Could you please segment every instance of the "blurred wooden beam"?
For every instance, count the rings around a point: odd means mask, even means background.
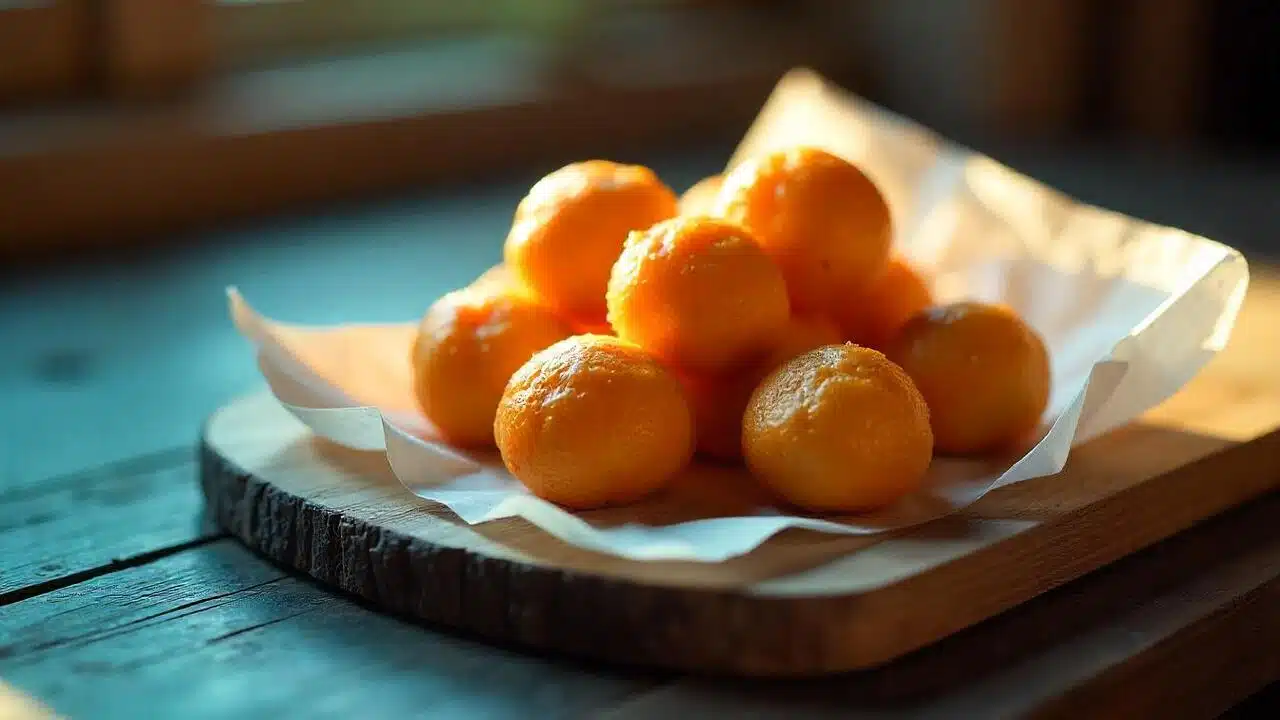
[[[1124,0],[1113,5],[1121,25],[1122,50],[1117,57],[1118,67],[1111,90],[1120,131],[1132,137],[1166,143],[1188,142],[1201,125],[1200,104],[1209,62],[1209,30],[1211,7],[1209,0]]]
[[[146,98],[168,95],[190,89],[206,77],[213,65],[211,34],[214,13],[221,11],[217,3],[210,0],[100,0],[97,11],[99,36],[97,43],[102,62],[100,73],[111,96],[126,98]]]
[[[834,23],[856,38],[866,52],[866,82],[877,99],[896,110],[951,135],[966,137],[1056,137],[1071,130],[1082,106],[1086,81],[1083,60],[1088,47],[1087,2],[1076,0],[863,0],[859,2],[829,3]]]
[[[0,0],[0,103],[9,104],[66,95],[85,87],[89,79],[91,48],[90,42],[91,14],[88,0]]]
[[[577,43],[538,33],[457,36],[381,51],[280,62],[273,66],[208,73],[210,20],[226,9],[191,0],[102,0],[109,41],[102,50],[111,61],[108,87],[117,97],[163,97],[158,102],[89,103],[65,110],[27,111],[0,116],[0,259],[99,246],[117,247],[187,228],[319,202],[361,197],[437,181],[453,181],[534,164],[545,166],[588,155],[617,155],[658,144],[693,143],[703,136],[742,132],[783,72],[801,64],[837,71],[848,55],[847,43],[823,42],[808,25],[757,22],[755,28],[725,27],[714,18],[677,19],[661,27],[662,47],[653,46],[652,32],[613,36],[608,43]]]
[[[1085,90],[1083,53],[1088,49],[1088,3],[1077,0],[992,0],[988,41],[986,47],[974,49],[985,53],[990,62],[987,75],[991,82],[991,120],[1000,132],[1019,135],[1059,136],[1069,132],[1078,118]]]
[[[96,247],[117,247],[181,229],[324,201],[343,200],[441,181],[450,182],[533,164],[547,166],[587,155],[622,154],[659,144],[691,143],[706,135],[743,131],[781,74],[800,60],[757,47],[745,70],[726,75],[722,66],[700,75],[695,57],[688,72],[672,77],[617,72],[585,84],[559,84],[556,73],[539,73],[536,59],[519,53],[502,62],[491,46],[481,46],[474,62],[459,54],[444,60],[449,68],[472,68],[470,75],[443,76],[431,54],[446,51],[436,46],[422,51],[386,54],[242,73],[218,80],[187,100],[75,113],[29,113],[0,120],[0,260]]]

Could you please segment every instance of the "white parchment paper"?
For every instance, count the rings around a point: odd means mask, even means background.
[[[738,471],[695,466],[671,491],[635,507],[574,514],[532,496],[507,474],[496,456],[467,455],[435,441],[431,426],[413,407],[409,359],[414,324],[312,328],[276,323],[259,315],[232,289],[229,309],[238,328],[256,347],[262,373],[280,402],[318,435],[352,448],[385,453],[397,477],[417,496],[448,506],[462,521],[475,524],[518,516],[565,542],[636,560],[719,561],[746,553],[787,527],[848,534],[875,533],[921,523],[965,506],[995,488],[1060,471],[1072,447],[1128,422],[1172,395],[1225,345],[1247,288],[1248,266],[1238,251],[1207,239],[1080,204],[993,161],[942,140],[917,125],[846,94],[807,71],[793,71],[780,82],[735,155],[735,159],[766,149],[804,143],[822,147],[861,165],[884,190],[895,218],[897,248],[933,277],[939,301],[975,299],[1009,304],[1045,338],[1052,357],[1053,389],[1039,442],[1022,457],[978,460],[935,459],[924,491],[879,514],[842,518],[795,516],[771,505]],[[324,294],[340,303],[341,287]]]

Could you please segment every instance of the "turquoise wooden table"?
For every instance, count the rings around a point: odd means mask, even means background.
[[[752,682],[676,676],[539,656],[382,615],[255,556],[208,524],[195,478],[194,445],[202,419],[225,400],[261,385],[245,348],[226,319],[221,288],[233,282],[277,315],[317,322],[336,320],[335,310],[314,302],[322,289],[345,283],[360,293],[342,314],[371,320],[403,317],[497,261],[510,210],[533,174],[498,184],[462,188],[206,233],[200,243],[129,259],[38,269],[6,269],[0,279],[0,642],[0,717],[18,693],[69,717],[677,717],[728,714],[747,717],[846,716],[1210,716],[1240,702],[1279,675],[1280,498],[1265,497],[882,669],[822,681]],[[1091,200],[1248,246],[1249,238],[1280,238],[1280,209],[1264,203],[1277,174],[1217,165],[1175,172],[1161,165],[1104,163],[1082,156],[1010,151],[1010,162]],[[714,169],[720,151],[652,161],[674,184],[689,183]],[[1260,698],[1237,707],[1239,715],[1263,706]]]

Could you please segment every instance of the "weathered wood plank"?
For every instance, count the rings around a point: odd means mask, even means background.
[[[0,486],[0,606],[64,584],[81,580],[221,536],[206,519],[201,497],[196,486],[192,451],[185,448],[142,457],[89,472],[8,487]]]
[[[295,716],[301,711],[308,717],[358,717],[375,708],[384,717],[573,717],[618,703],[623,697],[651,686],[656,678],[605,674],[559,662],[521,655],[413,626],[370,611],[268,565],[230,541],[219,542],[13,604],[0,613],[0,677],[68,717],[101,718],[155,717],[220,718]]]
[[[0,386],[6,391],[0,414],[0,486],[83,470],[96,465],[195,442],[201,422],[220,402],[261,382],[247,349],[227,318],[222,288],[235,283],[279,313],[305,321],[335,321],[342,317],[411,319],[434,297],[500,258],[501,226],[498,210],[512,203],[509,191],[486,197],[480,192],[468,209],[460,198],[434,208],[408,204],[340,216],[320,217],[213,238],[212,244],[180,253],[103,266],[69,268],[55,274],[0,280],[0,338],[5,338],[6,352],[0,354]],[[317,292],[341,298],[341,303],[317,303]]]
[[[305,710],[310,717],[355,716],[374,703],[387,716],[562,717],[609,711],[622,718],[715,716],[792,717],[803,711],[830,717],[1015,716],[1034,711],[1092,717],[1110,707],[1129,716],[1211,716],[1279,672],[1280,617],[1271,611],[1280,600],[1280,495],[1258,501],[883,669],[816,682],[741,682],[693,680],[656,688],[663,678],[576,667],[425,630],[378,615],[267,565],[226,540],[8,606],[0,616],[0,675],[15,687],[71,717],[134,717],[143,706],[156,717],[257,717]]]

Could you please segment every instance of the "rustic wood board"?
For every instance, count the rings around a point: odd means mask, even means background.
[[[1213,718],[1257,690],[1280,679],[1280,612],[1280,494],[1275,493],[1237,508],[921,650],[876,669],[826,678],[777,680],[681,677],[634,694],[602,716],[612,720],[683,717],[784,718],[984,718]],[[1247,706],[1240,708],[1241,718],[1267,716],[1247,713]],[[1280,698],[1280,683],[1269,692]]]
[[[416,498],[399,484],[380,454],[350,452],[316,440],[267,394],[230,403],[211,418],[203,434],[200,476],[214,519],[252,548],[393,611],[520,643],[610,661],[749,675],[814,675],[875,666],[938,640],[1280,485],[1280,373],[1270,365],[1266,348],[1280,339],[1269,309],[1280,306],[1280,288],[1269,283],[1251,290],[1234,343],[1182,392],[1138,422],[1077,449],[1062,473],[997,490],[958,515],[892,536],[843,537],[788,531],[748,556],[717,564],[629,561],[568,547],[517,518],[468,527],[442,508]]]
[[[365,717],[372,702],[385,717],[577,718],[944,718],[1210,718],[1280,675],[1280,613],[1280,493],[1240,507],[880,669],[811,681],[673,677],[539,657],[404,623],[329,593],[315,584],[265,563],[231,540],[218,540],[147,563],[106,574],[0,608],[0,678],[15,691],[46,704],[63,718],[141,718]]]

